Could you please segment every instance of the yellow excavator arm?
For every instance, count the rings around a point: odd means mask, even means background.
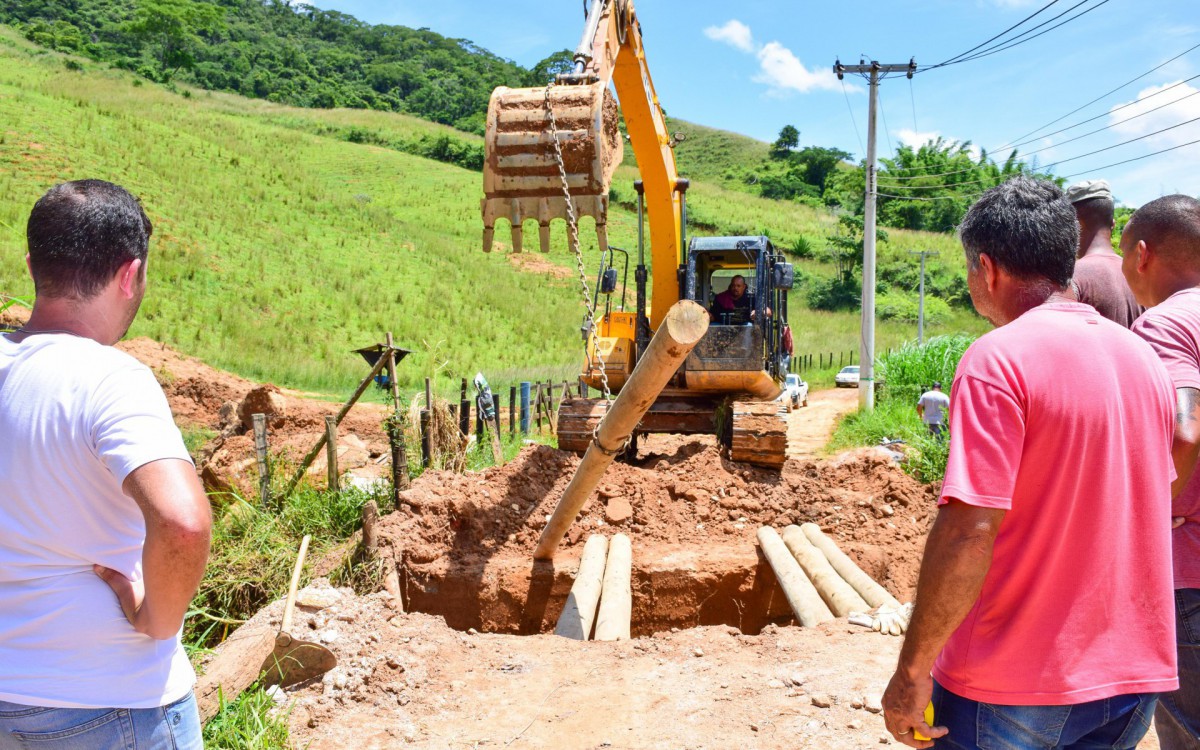
[[[615,89],[642,179],[650,234],[652,290],[648,313],[651,330],[656,329],[669,308],[681,297],[676,269],[683,260],[680,191],[687,188],[678,178],[669,134],[648,69],[642,36],[632,0],[593,0],[581,42],[575,52],[575,69],[544,89],[496,88],[489,103],[485,147],[483,216],[485,250],[492,250],[496,220],[509,220],[514,253],[523,249],[523,224],[530,219],[538,221],[541,251],[549,251],[549,227],[551,220],[591,216],[595,221],[601,251],[607,249],[607,210],[612,176],[623,155],[616,104],[609,89],[610,81]],[[569,204],[563,189],[564,180],[571,191]]]

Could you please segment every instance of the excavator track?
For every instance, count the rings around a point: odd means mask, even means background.
[[[786,405],[780,402],[755,402],[735,401],[729,406],[732,417],[731,434],[729,445],[730,458],[734,461],[772,468],[781,468],[786,460],[787,446],[787,422]]]

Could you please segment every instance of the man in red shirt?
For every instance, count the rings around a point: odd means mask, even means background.
[[[936,748],[1134,748],[1146,731],[1159,693],[1177,688],[1170,578],[1170,495],[1174,392],[1168,374],[1148,344],[1074,299],[1070,284],[1079,234],[1075,217],[1061,190],[1051,183],[1020,176],[984,193],[960,225],[973,304],[997,329],[977,339],[960,361],[950,393],[955,422],[938,516],[926,544],[911,625],[883,702],[887,728],[899,742],[918,749],[935,746],[913,734],[936,738]],[[925,723],[922,713],[932,699],[936,728]]]
[[[1105,317],[1129,328],[1143,311],[1126,284],[1121,271],[1121,258],[1112,247],[1112,234],[1114,226],[1114,203],[1108,183],[1103,180],[1090,180],[1071,185],[1066,192],[1067,198],[1075,210],[1080,229],[1080,237],[1073,279],[1077,299],[1094,307]]]
[[[1172,533],[1176,614],[1176,631],[1180,689],[1162,696],[1154,719],[1162,750],[1200,747],[1200,520],[1200,480],[1192,480],[1200,449],[1200,201],[1184,195],[1171,195],[1150,202],[1134,213],[1122,236],[1123,272],[1139,303],[1150,307],[1131,329],[1150,343],[1166,367],[1175,387],[1177,413],[1173,451],[1177,477],[1173,485],[1175,527]]]

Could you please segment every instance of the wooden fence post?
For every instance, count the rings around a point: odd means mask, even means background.
[[[392,333],[389,330],[386,334],[386,341],[388,362],[387,367],[394,409],[393,415],[388,421],[388,435],[391,452],[393,492],[393,502],[396,507],[399,503],[399,492],[408,487],[409,480],[406,449],[398,383],[396,377],[396,364]]]
[[[260,499],[261,507],[265,508],[269,507],[270,499],[270,474],[268,456],[268,444],[266,418],[265,414],[257,413],[252,415],[254,435],[254,443],[260,482]]]
[[[427,467],[431,466],[433,442],[432,435],[432,422],[431,411],[428,409],[423,409],[420,413],[420,425],[423,466]]]
[[[331,415],[326,415],[325,420],[327,463],[327,489],[335,492],[339,491],[339,474],[337,464],[337,422],[335,417]]]
[[[517,391],[517,388],[515,385],[510,387],[510,398],[508,414],[509,414],[509,431],[510,435],[515,435],[516,429],[516,423],[515,419],[516,415]]]

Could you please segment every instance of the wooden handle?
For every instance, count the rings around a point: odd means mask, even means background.
[[[292,573],[280,631],[287,634],[290,629],[298,587],[300,577],[310,541],[311,535],[305,535],[302,540],[299,551],[297,560]]]

